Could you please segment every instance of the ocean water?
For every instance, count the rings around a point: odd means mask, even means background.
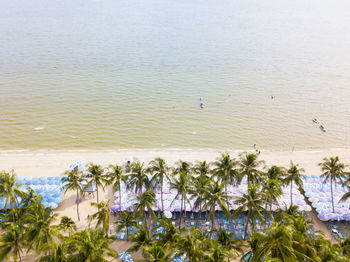
[[[256,143],[260,149],[279,150],[350,147],[350,2],[346,0],[334,1],[298,0],[294,1],[280,0],[175,0],[40,0],[0,0],[0,149],[97,149],[136,148],[212,148],[247,149]],[[311,121],[315,116],[326,128],[328,133],[322,133],[318,126]],[[199,97],[203,97],[204,108],[200,109]]]

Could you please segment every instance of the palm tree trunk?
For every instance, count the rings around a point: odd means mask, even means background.
[[[292,189],[293,181],[289,182],[291,183],[290,188],[290,195],[291,205],[293,205],[292,198]]]
[[[162,212],[162,217],[164,212],[163,195],[163,178],[161,181],[161,198]]]
[[[268,203],[266,200],[265,209],[265,226],[267,222],[267,209]]]
[[[22,260],[19,249],[18,252],[19,261],[21,262]]]
[[[121,220],[121,213],[122,211],[121,202],[122,204],[121,199],[121,193],[120,180],[119,182],[119,217]]]
[[[212,221],[211,232],[211,236],[214,228],[215,222],[215,203],[214,201],[213,208]]]
[[[181,227],[182,217],[183,203],[183,194],[182,196],[181,203],[180,217],[179,226],[179,230]]]
[[[247,217],[247,219],[245,227],[244,240],[246,239],[248,227],[250,214],[251,213],[250,210],[251,209],[249,209]]]
[[[332,203],[332,207],[333,213],[335,213],[334,206],[333,191],[333,180],[331,177],[331,193]]]
[[[97,203],[99,203],[99,197],[98,190],[98,186],[96,185],[97,199]]]
[[[80,221],[79,208],[79,192],[77,188],[77,201],[76,199],[77,211],[78,221]]]
[[[128,242],[128,237],[129,227],[127,225],[126,234],[126,239]]]

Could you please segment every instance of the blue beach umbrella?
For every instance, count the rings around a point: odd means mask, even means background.
[[[126,260],[130,258],[131,257],[130,253],[126,252],[123,252],[119,254],[119,258],[123,260]]]

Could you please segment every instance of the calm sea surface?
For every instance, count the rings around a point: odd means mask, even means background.
[[[171,147],[248,149],[255,143],[262,149],[294,149],[350,147],[350,2],[346,0],[333,1],[299,0],[294,1],[280,0],[98,0],[41,0],[0,0],[0,149],[98,149]],[[316,116],[329,132],[324,133],[311,121]],[[203,97],[204,109],[200,109],[199,97]]]

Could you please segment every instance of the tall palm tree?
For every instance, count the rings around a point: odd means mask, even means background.
[[[287,172],[285,179],[285,184],[288,185],[290,184],[290,197],[291,205],[293,205],[292,197],[293,181],[298,187],[302,187],[303,183],[303,179],[306,177],[301,173],[305,171],[303,170],[305,169],[299,168],[297,164],[296,165],[292,162],[291,161],[291,165]]]
[[[62,244],[58,244],[57,247],[53,248],[50,248],[49,253],[40,257],[35,261],[38,262],[69,262],[69,254],[67,245],[64,243],[60,243]]]
[[[23,232],[22,228],[17,225],[13,224],[9,226],[4,230],[2,230],[0,238],[0,261],[4,261],[8,258],[11,253],[15,262],[19,259],[20,262],[21,260],[22,246],[24,245]]]
[[[260,185],[258,184],[254,184],[253,186],[252,182],[249,182],[248,186],[248,190],[247,194],[243,193],[242,196],[237,198],[235,202],[235,204],[240,205],[240,206],[235,212],[236,216],[247,211],[247,219],[245,227],[244,239],[246,239],[247,235],[249,221],[251,221],[251,223],[254,229],[256,218],[257,217],[260,221],[261,219],[262,222],[263,218],[261,214],[261,210],[264,210],[263,206],[264,202],[264,196],[262,192],[260,190]]]
[[[102,231],[104,232],[107,237],[108,237],[109,223],[110,218],[109,215],[109,208],[110,203],[109,199],[107,202],[102,201],[99,203],[92,202],[90,206],[97,207],[98,211],[89,217],[90,222],[93,220],[97,220],[96,224],[96,228],[97,227],[101,226]]]
[[[266,175],[268,179],[270,179],[282,181],[286,174],[286,171],[284,167],[277,166],[273,165],[267,170]]]
[[[110,261],[105,258],[107,257],[114,258],[118,256],[117,252],[110,247],[110,244],[114,241],[114,237],[106,237],[104,233],[100,229],[94,230],[90,229],[86,229],[86,230],[74,233],[70,237],[67,241],[67,244],[70,248],[72,253],[69,257],[69,261],[98,261],[105,262]]]
[[[233,239],[234,237],[233,233],[231,233],[223,229],[218,229],[217,232],[218,238],[217,236],[217,241],[220,246],[227,250],[229,250],[235,255],[241,254],[243,251],[242,247],[244,246],[241,239]]]
[[[93,163],[89,163],[87,171],[86,178],[90,180],[89,181],[85,187],[89,187],[94,184],[96,187],[97,199],[97,203],[99,203],[99,187],[101,187],[104,192],[104,190],[105,184],[108,183],[108,175],[104,174],[104,169],[99,165],[94,165]]]
[[[293,249],[292,244],[293,239],[292,238],[292,228],[285,225],[273,224],[270,229],[267,230],[266,234],[259,234],[260,238],[258,239],[259,247],[254,255],[254,260],[258,261],[267,260],[269,261],[274,259],[278,259],[278,261],[296,261],[296,255]]]
[[[130,252],[135,252],[141,249],[144,251],[144,248],[152,245],[152,239],[150,235],[150,233],[146,225],[139,227],[139,228],[135,233],[130,236],[131,239],[134,244],[134,245],[130,247],[127,251]]]
[[[213,169],[213,173],[219,180],[222,184],[224,184],[226,194],[228,193],[227,188],[228,185],[232,184],[236,185],[236,184],[240,183],[241,178],[239,173],[236,169],[237,162],[233,159],[232,160],[230,156],[227,152],[226,154],[222,154],[220,158],[219,157],[215,163],[214,161],[215,168]]]
[[[28,250],[35,249],[36,253],[43,252],[47,252],[51,248],[56,248],[56,238],[62,238],[62,235],[54,224],[57,218],[58,214],[53,214],[51,208],[44,208],[41,203],[37,203],[27,215],[26,219],[27,227],[25,235],[26,240],[28,244]]]
[[[239,155],[239,170],[242,178],[246,176],[248,181],[248,186],[250,181],[253,184],[261,182],[262,180],[263,173],[259,170],[259,168],[264,162],[265,161],[260,161],[258,160],[258,156],[257,154],[244,152]]]
[[[222,248],[219,244],[215,241],[208,255],[205,255],[204,260],[202,261],[209,262],[220,262],[229,261],[229,259],[231,256],[227,249]]]
[[[114,223],[118,226],[117,227],[116,231],[119,232],[124,229],[126,229],[126,240],[128,240],[129,233],[129,229],[136,226],[137,224],[134,218],[134,216],[133,214],[126,211],[125,211],[120,214],[122,214],[121,219]]]
[[[76,172],[72,170],[73,171],[66,171],[65,173],[66,177],[64,177],[61,179],[65,193],[70,190],[75,190],[76,192],[76,209],[77,213],[78,221],[80,221],[79,206],[79,202],[80,202],[79,198],[79,194],[82,194],[83,190],[81,184],[81,183],[83,180],[82,176],[80,171]]]
[[[144,259],[141,261],[150,262],[164,262],[173,261],[174,251],[169,245],[160,245],[158,241],[151,246],[147,246],[143,248]]]
[[[155,228],[162,228],[163,230],[163,232],[154,234],[155,237],[159,236],[161,240],[159,242],[163,243],[164,245],[168,244],[172,245],[176,244],[178,240],[183,233],[185,233],[186,229],[184,228],[183,228],[179,230],[172,224],[171,220],[164,218],[159,221],[159,225]]]
[[[146,211],[153,217],[155,217],[155,215],[152,208],[155,205],[156,201],[155,195],[154,191],[150,190],[147,190],[143,193],[142,193],[136,197],[135,212],[137,214],[138,214],[139,219],[142,217],[146,227],[147,227],[146,212]]]
[[[202,234],[200,230],[193,228],[192,228],[189,234],[182,236],[181,236],[176,245],[176,247],[178,251],[175,256],[177,256],[185,254],[185,259],[187,259],[191,262],[198,262],[203,260],[205,256],[204,250],[207,248],[206,243],[204,243]],[[208,242],[208,240],[205,241]]]
[[[203,205],[206,199],[205,198],[204,193],[205,191],[209,186],[212,181],[209,177],[202,173],[197,177],[193,177],[189,191],[191,195],[191,199],[195,199],[193,208],[195,209],[199,209],[200,213],[200,217],[201,216],[202,210]]]
[[[267,211],[269,210],[270,215],[271,214],[272,204],[279,205],[278,198],[283,195],[282,186],[282,182],[274,179],[269,179],[263,186],[262,191],[264,195],[265,205],[265,225],[267,221]]]
[[[21,196],[23,195],[23,192],[19,189],[18,188],[19,186],[16,179],[16,175],[12,169],[9,173],[2,171],[0,173],[0,197],[5,197],[5,206],[4,210],[6,211],[8,207],[8,204],[10,204],[11,209],[17,205],[16,195]]]
[[[150,182],[147,175],[147,169],[144,164],[139,161],[138,161],[131,163],[131,174],[130,172],[129,177],[128,186],[127,184],[128,189],[134,190],[135,188],[135,194],[141,194],[144,187],[148,188],[150,184]]]
[[[161,209],[163,213],[164,211],[163,194],[163,190],[164,180],[167,181],[165,182],[170,181],[169,174],[169,167],[168,167],[163,159],[159,157],[156,158],[156,159],[150,162],[150,170],[153,175],[151,182],[151,183],[155,189],[160,183],[161,199]]]
[[[174,177],[173,181],[170,181],[170,189],[174,189],[178,192],[177,193],[173,201],[174,202],[177,198],[181,197],[181,212],[180,219],[179,228],[181,227],[182,217],[183,210],[186,210],[186,203],[190,203],[187,194],[190,190],[191,185],[190,182],[190,177],[189,173],[187,173],[185,169],[183,169],[179,172],[177,177]]]
[[[225,193],[224,192],[224,184],[219,184],[219,182],[218,181],[214,181],[205,189],[204,193],[204,197],[205,201],[204,208],[208,209],[209,207],[212,220],[211,226],[211,230],[213,233],[215,222],[215,220],[216,206],[220,207],[222,211],[226,214],[227,217],[231,216],[230,215],[228,208],[227,209],[229,196]]]
[[[200,176],[204,176],[207,177],[209,176],[211,172],[210,167],[210,163],[208,163],[205,161],[201,161],[196,163],[193,168],[194,173]]]
[[[344,164],[339,161],[339,157],[337,155],[336,157],[324,158],[322,163],[318,163],[321,168],[322,172],[321,176],[324,180],[323,183],[327,183],[329,180],[331,183],[331,189],[332,209],[333,213],[335,212],[334,208],[333,187],[333,183],[342,182],[342,180],[345,176],[344,170],[345,166]]]
[[[117,164],[115,165],[110,165],[109,167],[109,171],[106,176],[107,176],[107,181],[106,185],[109,185],[113,184],[113,188],[115,192],[119,192],[119,209],[121,212],[122,206],[121,186],[122,182],[125,182],[127,178],[124,174],[123,172],[123,168]]]
[[[174,170],[175,175],[176,174],[182,172],[189,174],[190,174],[192,170],[191,170],[192,168],[191,163],[185,161],[179,160],[176,164],[176,166]]]
[[[62,218],[61,216],[60,224],[58,226],[59,229],[64,231],[73,232],[77,230],[76,224],[74,222],[70,217],[64,216]]]

